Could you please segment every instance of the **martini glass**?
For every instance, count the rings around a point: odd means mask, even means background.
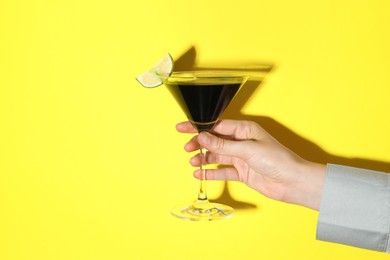
[[[189,120],[199,133],[204,131],[209,132],[217,122],[219,118],[241,87],[246,81],[248,77],[245,75],[230,71],[189,71],[187,72],[174,72],[168,77],[163,77],[164,84],[178,103]],[[201,164],[200,169],[201,173],[200,178],[200,186],[198,196],[195,202],[188,204],[175,207],[170,211],[176,217],[187,220],[213,220],[222,219],[230,217],[234,214],[234,209],[229,206],[217,203],[212,203],[208,200],[206,188],[206,148],[200,147]]]

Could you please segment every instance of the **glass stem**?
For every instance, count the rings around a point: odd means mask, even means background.
[[[200,190],[199,190],[197,203],[200,204],[204,204],[208,203],[207,193],[206,188],[206,150],[204,147],[200,147],[200,157],[201,161],[200,170]]]

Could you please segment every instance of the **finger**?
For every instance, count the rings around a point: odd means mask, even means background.
[[[212,131],[212,133],[222,136],[234,137],[229,139],[241,140],[254,139],[261,139],[265,135],[269,134],[257,124],[251,121],[231,120],[220,120],[215,126]]]
[[[185,121],[187,122],[182,122],[177,124],[176,126],[176,130],[181,133],[197,133],[197,131],[189,121]]]
[[[199,144],[207,149],[213,153],[222,155],[226,155],[239,158],[246,161],[250,159],[254,155],[254,151],[256,151],[255,142],[252,140],[237,141],[233,141],[221,138],[205,132],[201,132],[198,136],[197,140]]]
[[[205,180],[224,180],[235,181],[239,181],[239,175],[236,169],[234,168],[223,168],[219,169],[207,169],[206,172]],[[196,170],[194,173],[194,177],[198,179],[202,178],[201,177],[201,172],[200,170]]]
[[[185,151],[190,152],[192,152],[200,149],[199,145],[197,141],[197,136],[195,136],[191,138],[189,142],[187,142],[184,146]]]
[[[209,164],[220,164],[229,165],[233,164],[232,157],[223,155],[216,154],[208,152],[206,154],[206,163]],[[199,153],[191,158],[190,159],[190,164],[193,166],[200,166],[201,164],[201,158]]]

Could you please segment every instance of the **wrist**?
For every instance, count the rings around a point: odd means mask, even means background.
[[[322,164],[315,163],[307,161],[302,161],[297,168],[297,176],[296,180],[292,183],[287,196],[286,197],[286,202],[299,205],[316,210],[319,210],[321,201],[322,195],[323,186],[326,172],[326,165]]]

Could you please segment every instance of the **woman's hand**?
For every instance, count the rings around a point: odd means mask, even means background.
[[[204,147],[208,150],[206,158],[206,162],[210,164],[217,164],[230,165],[233,167],[225,167],[217,169],[210,169],[206,171],[206,180],[225,180],[240,181],[268,197],[277,200],[300,205],[310,208],[318,210],[320,203],[325,172],[325,166],[307,161],[303,159],[281,144],[256,123],[249,121],[223,120],[216,124],[212,131],[212,134],[203,132],[193,137],[185,146],[186,152],[192,152],[198,150],[200,145]],[[190,122],[183,122],[176,126],[177,130],[182,133],[196,133],[196,131]],[[190,163],[194,166],[200,166],[200,155],[198,154],[190,159]],[[194,176],[199,178],[200,174],[199,170],[194,172]]]

